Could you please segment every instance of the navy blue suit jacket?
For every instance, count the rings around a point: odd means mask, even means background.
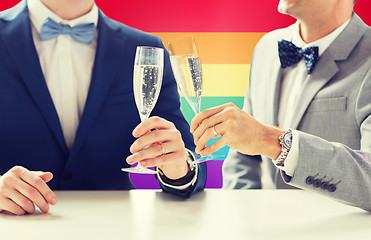
[[[27,6],[25,0],[14,7],[0,13],[0,176],[14,166],[19,165],[31,170],[51,171],[55,175],[49,186],[55,190],[126,190],[134,188],[127,173],[122,172],[120,168],[129,166],[125,160],[130,153],[129,148],[135,140],[131,131],[141,122],[136,107],[133,92],[133,68],[136,46],[145,45],[164,48],[159,38],[113,21],[99,11],[98,30],[98,41],[92,77],[84,111],[78,127],[74,144],[71,150],[67,150],[58,116],[44,78],[33,40]],[[152,114],[173,122],[181,133],[186,146],[189,150],[194,150],[193,139],[189,131],[189,127],[180,110],[180,103],[176,83],[171,70],[168,54],[165,50],[164,78],[160,95]],[[199,167],[198,182],[191,188],[181,192],[161,186],[166,191],[188,197],[195,191],[203,190],[206,179],[206,166],[202,163]]]

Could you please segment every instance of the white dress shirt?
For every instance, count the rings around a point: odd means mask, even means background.
[[[303,58],[299,63],[283,69],[282,81],[278,117],[279,127],[283,129],[289,128],[291,123],[290,121],[295,113],[296,104],[300,101],[299,93],[301,92],[303,84],[310,75],[307,72],[304,60]],[[319,57],[323,54],[329,46],[339,35],[349,23],[350,19],[335,30],[326,36],[316,41],[306,44],[302,39],[299,32],[299,22],[296,22],[297,31],[295,31],[291,39],[286,39],[284,40],[292,41],[296,46],[304,49],[313,46],[319,46]],[[293,176],[298,164],[299,152],[299,135],[297,131],[293,131],[293,136],[292,145],[283,167],[278,167],[281,169],[289,176]]]
[[[48,17],[59,23],[72,26],[87,23],[94,23],[96,27],[98,20],[98,9],[96,5],[93,6],[90,12],[83,16],[69,21],[62,19],[50,10],[39,0],[28,0],[27,2],[32,29],[33,37],[35,45],[46,82],[59,118],[66,143],[70,151],[74,141],[77,128],[84,108],[91,79],[92,71],[95,57],[97,41],[97,31],[93,40],[90,45],[79,42],[73,39],[70,35],[62,34],[56,38],[42,42],[39,35],[41,26]]]

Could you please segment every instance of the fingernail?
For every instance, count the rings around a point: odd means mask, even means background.
[[[50,206],[48,204],[47,208],[42,212],[44,213],[48,213],[50,209]]]
[[[147,162],[146,161],[142,161],[141,160],[140,165],[145,166],[147,165]]]
[[[131,164],[133,161],[133,155],[130,155],[130,156],[126,158],[127,163]]]
[[[134,148],[132,147],[130,147],[129,151],[132,153],[134,153]]]
[[[139,134],[137,129],[134,129],[133,131],[133,135],[134,137],[138,137]]]
[[[53,205],[57,204],[57,198],[55,197],[54,196],[51,200],[51,204]]]

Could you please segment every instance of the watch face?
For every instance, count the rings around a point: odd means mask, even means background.
[[[292,134],[293,133],[289,132],[288,133],[284,135],[283,141],[283,145],[284,144],[286,148],[291,148],[292,140]]]

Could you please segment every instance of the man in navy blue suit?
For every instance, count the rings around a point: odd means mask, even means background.
[[[0,176],[0,211],[8,211],[18,215],[35,212],[35,205],[43,212],[48,212],[51,205],[56,204],[57,199],[52,190],[128,190],[134,188],[127,173],[123,173],[120,169],[138,162],[145,167],[156,167],[161,170],[157,177],[163,190],[187,198],[193,193],[204,188],[206,177],[206,165],[192,164],[194,146],[188,125],[181,112],[177,87],[170,66],[168,54],[165,50],[164,76],[160,96],[152,113],[153,117],[141,123],[134,99],[133,90],[133,66],[136,46],[150,46],[164,48],[159,38],[131,28],[110,19],[101,12],[92,0],[23,0],[17,6],[0,13]]]

